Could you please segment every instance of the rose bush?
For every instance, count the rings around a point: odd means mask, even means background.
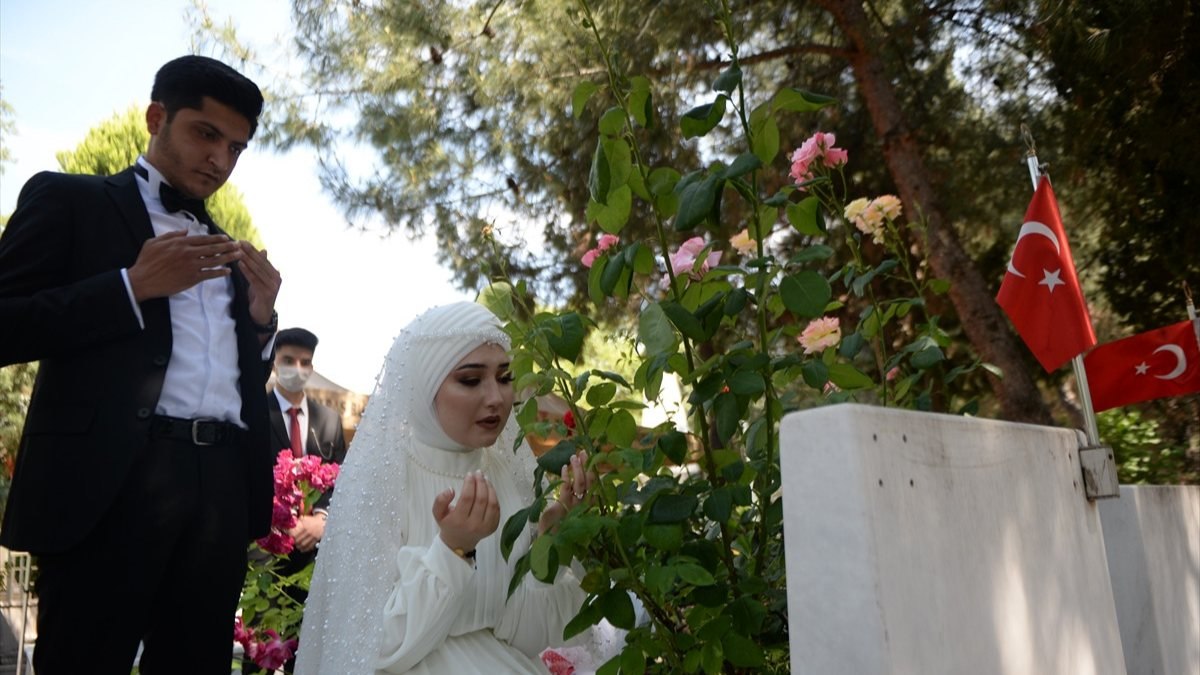
[[[741,133],[743,146],[689,172],[650,164],[638,140],[659,121],[650,78],[621,72],[587,1],[580,0],[579,27],[593,35],[608,81],[580,83],[572,99],[574,115],[584,116],[588,102],[602,98],[586,215],[610,242],[587,253],[589,297],[596,303],[619,303],[635,312],[639,362],[632,380],[600,368],[573,373],[591,320],[579,311],[539,311],[522,286],[508,284],[501,268],[483,299],[506,323],[514,345],[511,366],[517,389],[528,394],[558,393],[570,405],[572,430],[538,460],[540,473],[551,481],[532,506],[510,517],[501,531],[504,554],[552,498],[559,469],[581,448],[598,476],[592,499],[572,510],[556,530],[540,537],[519,561],[514,586],[526,572],[544,581],[575,560],[582,566],[588,601],[566,630],[570,637],[605,619],[628,632],[622,653],[599,668],[598,673],[790,672],[779,457],[779,421],[786,410],[827,401],[853,400],[926,409],[971,409],[946,388],[958,375],[979,365],[938,328],[937,317],[926,312],[928,299],[947,290],[910,252],[920,244],[920,228],[901,222],[902,205],[890,195],[851,201],[844,170],[851,159],[832,133],[819,131],[801,143],[781,168],[777,116],[814,113],[834,103],[829,98],[791,87],[757,99],[744,89],[735,28],[724,3],[709,3],[728,40],[730,63],[713,81],[713,98],[682,113],[679,130],[685,141],[705,136],[728,118]],[[639,427],[633,413],[647,401],[658,400],[664,377],[680,377],[690,415],[690,434],[665,424],[649,429]],[[635,207],[653,221],[655,236],[645,240],[618,240]],[[516,413],[526,432],[544,432],[532,395]],[[768,176],[790,175],[792,182],[768,194]],[[784,249],[781,228],[788,228],[800,245]],[[901,297],[882,297],[883,285],[908,289]],[[947,351],[969,362],[951,367]],[[726,222],[733,213],[746,214],[740,222]]]

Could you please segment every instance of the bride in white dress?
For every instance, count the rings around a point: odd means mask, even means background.
[[[506,352],[510,343],[495,317],[479,304],[461,303],[431,309],[412,322],[395,340],[338,480],[305,611],[296,670],[299,675],[373,675],[379,673],[426,673],[440,675],[467,673],[547,673],[537,655],[547,647],[561,645],[564,625],[576,614],[586,596],[573,573],[563,568],[552,585],[527,576],[510,598],[506,594],[515,564],[536,537],[585,496],[591,479],[574,458],[559,498],[547,508],[537,526],[527,528],[507,562],[500,553],[498,525],[531,502],[534,457],[526,444],[512,451],[518,432],[512,415],[513,393]]]

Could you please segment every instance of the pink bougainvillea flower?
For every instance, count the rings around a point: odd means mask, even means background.
[[[289,530],[295,526],[297,521],[292,506],[288,504],[283,503],[276,498],[273,502],[272,517],[272,527],[284,531]]]
[[[721,253],[717,251],[711,251],[696,270],[696,264],[699,256],[707,245],[701,237],[694,237],[684,242],[676,252],[670,255],[670,261],[673,273],[677,275],[688,274],[694,279],[700,279],[710,268],[719,264]]]
[[[283,666],[292,656],[298,643],[297,639],[283,640],[272,628],[265,631],[267,639],[263,640],[253,659],[258,666],[268,671],[273,671]]]
[[[754,255],[757,251],[757,242],[749,236],[748,229],[744,229],[730,238],[730,245],[742,255]]]
[[[811,321],[797,338],[804,350],[805,354],[819,353],[830,347],[837,345],[841,340],[840,321],[835,317],[821,317]]]
[[[240,615],[235,618],[234,635],[235,641],[239,642],[245,648],[247,644],[255,639],[255,633],[253,629],[245,626]]]
[[[619,239],[616,235],[604,234],[598,240],[597,246],[585,252],[581,258],[582,263],[586,268],[591,268],[597,258],[618,243]]]
[[[796,184],[800,185],[814,177],[814,169],[817,164],[827,169],[835,168],[848,162],[848,151],[835,147],[836,139],[834,133],[818,132],[807,140],[792,154],[791,159],[792,164],[790,174]]]
[[[294,542],[293,538],[279,531],[272,530],[267,537],[257,540],[258,545],[264,550],[274,555],[281,556],[287,555],[291,553],[294,547]]]

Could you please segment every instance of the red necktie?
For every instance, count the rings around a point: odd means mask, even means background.
[[[291,418],[290,423],[290,431],[291,447],[294,457],[299,458],[304,457],[303,441],[303,437],[300,430],[299,415],[301,411],[298,407],[291,407],[288,411]]]

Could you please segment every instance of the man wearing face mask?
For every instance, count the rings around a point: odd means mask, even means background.
[[[267,395],[273,454],[289,448],[296,457],[318,455],[322,462],[342,463],[347,452],[340,416],[331,409],[306,397],[304,389],[313,371],[313,357],[319,338],[304,328],[288,328],[276,333],[274,367],[276,379],[274,389]],[[289,532],[296,546],[278,571],[281,576],[293,575],[314,560],[317,545],[323,537],[328,507],[333,489],[321,495],[314,505],[312,514],[300,516],[295,528]],[[300,602],[304,601],[304,590],[290,587],[287,593]],[[243,673],[262,672],[248,659],[243,662]]]

